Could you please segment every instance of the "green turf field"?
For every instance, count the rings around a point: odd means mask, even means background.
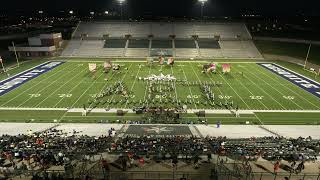
[[[199,110],[205,109],[218,110],[226,110],[226,103],[230,109],[238,108],[242,110],[286,110],[311,110],[320,111],[320,99],[295,85],[268,71],[254,63],[238,62],[232,62],[232,73],[226,74],[219,73],[215,74],[202,73],[202,65],[207,63],[203,61],[193,62],[176,62],[173,67],[156,65],[148,66],[143,62],[123,61],[113,62],[121,65],[121,71],[112,71],[107,74],[103,73],[102,61],[98,62],[98,70],[94,75],[88,71],[88,61],[70,61],[30,81],[16,89],[0,97],[0,108],[8,108],[0,111],[0,121],[37,121],[52,122],[52,120],[58,120],[66,122],[113,122],[117,120],[139,119],[140,117],[134,114],[128,114],[122,117],[118,117],[114,114],[98,113],[91,113],[86,117],[82,117],[80,113],[74,113],[61,109],[39,111],[35,108],[81,108],[110,109],[131,109],[138,106],[157,106],[174,107],[178,105],[186,105],[188,109]],[[259,112],[245,114],[236,119],[232,114],[217,114],[206,116],[209,122],[214,124],[218,119],[231,124],[243,123],[249,121],[258,124],[320,124],[319,113],[289,113]],[[153,85],[157,92],[150,95],[149,90],[150,82],[138,79],[153,75],[160,75],[161,73],[165,75],[169,74],[175,77],[178,81],[168,83],[164,82]],[[109,89],[115,90],[115,83],[122,81],[128,96],[127,100],[120,93],[114,93],[98,98],[101,94]],[[209,83],[215,96],[214,103],[205,99],[200,83]],[[185,114],[182,119],[191,121],[199,119],[193,114]],[[21,111],[22,108],[33,108],[27,111]]]

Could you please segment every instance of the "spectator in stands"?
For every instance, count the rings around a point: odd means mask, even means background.
[[[280,162],[279,161],[276,161],[275,165],[274,163],[274,174],[277,174],[279,170],[280,166]]]

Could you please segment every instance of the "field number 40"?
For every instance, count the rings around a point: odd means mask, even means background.
[[[72,97],[72,94],[59,94],[57,95],[61,98],[68,98]]]
[[[250,96],[251,99],[256,100],[262,100],[264,96]]]
[[[293,96],[283,96],[284,99],[291,100],[295,99],[295,97]]]

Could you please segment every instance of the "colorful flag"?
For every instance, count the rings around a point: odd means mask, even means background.
[[[168,65],[173,65],[174,64],[174,60],[171,56],[168,60]]]
[[[112,68],[111,62],[104,62],[104,68],[106,68],[107,69]]]
[[[231,65],[229,64],[222,64],[222,72],[225,73],[229,73],[231,70]]]
[[[94,63],[89,63],[89,71],[94,72],[96,71],[97,67],[98,66]]]
[[[210,70],[213,72],[215,72],[217,67],[216,64],[212,63],[211,65],[210,63]]]
[[[159,64],[162,65],[163,64],[165,59],[161,56],[160,58],[159,56]]]

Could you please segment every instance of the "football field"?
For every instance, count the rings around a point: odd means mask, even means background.
[[[203,65],[210,63],[203,61],[178,61],[172,66],[155,64],[149,66],[143,61],[114,61],[113,64],[120,64],[120,70],[103,73],[103,61],[68,61],[40,75],[0,96],[1,121],[23,120],[27,121],[32,119],[49,121],[56,120],[90,120],[95,121],[103,119],[119,119],[115,114],[98,112],[91,113],[85,118],[76,110],[84,107],[88,109],[130,109],[143,106],[155,106],[172,107],[183,106],[190,110],[197,111],[204,110],[212,112],[208,117],[214,122],[218,119],[229,119],[232,124],[238,120],[229,113],[236,109],[242,110],[241,122],[248,120],[259,123],[268,123],[268,118],[272,120],[271,124],[276,123],[292,124],[307,122],[312,123],[319,123],[320,98],[280,76],[253,62],[231,62],[231,72],[225,74],[218,68],[217,73],[205,73],[202,69]],[[169,81],[149,81],[149,77],[163,77],[168,75],[176,80]],[[97,63],[97,69],[95,73],[89,72],[88,63]],[[205,86],[215,97],[209,100],[205,91]],[[126,114],[123,118],[139,118],[137,114]],[[192,115],[185,115],[186,119],[191,118],[197,119]],[[278,113],[279,121],[272,116]],[[220,112],[220,115],[215,115],[215,112]]]

